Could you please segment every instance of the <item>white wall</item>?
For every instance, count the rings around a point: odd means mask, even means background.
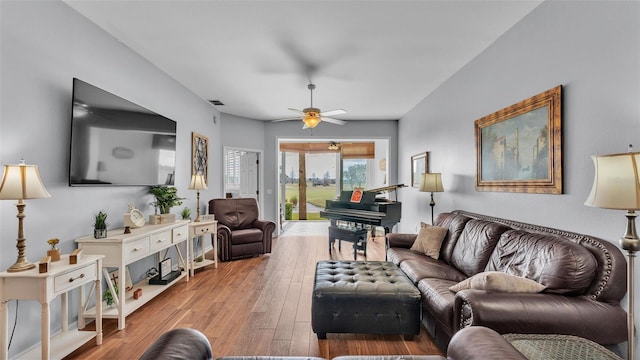
[[[625,152],[630,142],[640,148],[640,3],[627,1],[545,1],[480,55],[419,104],[399,122],[400,182],[410,182],[409,156],[424,151],[431,151],[431,172],[442,172],[445,192],[436,194],[436,213],[461,209],[594,235],[616,243],[624,232],[625,220],[623,212],[587,207],[583,205],[590,190],[594,172],[590,155]],[[475,163],[474,120],[560,84],[563,85],[563,121],[564,195],[554,195],[488,192],[477,192],[474,187],[476,167]],[[400,192],[403,203],[402,231],[414,231],[418,221],[427,219],[430,215],[428,194],[422,194],[412,187]],[[640,309],[640,302],[636,301],[635,307]]]
[[[29,200],[26,209],[25,228],[28,260],[35,262],[45,255],[48,247],[46,239],[60,237],[62,253],[69,253],[77,247],[72,239],[91,233],[92,214],[104,209],[109,215],[110,229],[122,227],[128,201],[134,201],[145,214],[154,213],[149,205],[151,198],[145,187],[68,187],[72,77],[76,77],[177,121],[176,187],[180,196],[187,198],[182,206],[172,209],[177,214],[184,206],[195,207],[196,193],[187,189],[191,173],[191,131],[208,136],[210,144],[220,144],[220,124],[213,125],[213,116],[219,114],[210,104],[199,98],[145,60],[61,2],[48,0],[44,1],[0,1],[0,105],[0,164],[17,163],[22,157],[30,164],[39,165],[42,180],[52,196],[47,199]],[[12,356],[39,341],[40,307],[34,302],[21,301],[19,309],[19,319],[10,352]],[[15,240],[17,232],[16,208],[13,201],[1,201],[0,206],[0,237],[3,247],[0,257],[0,270],[8,268],[16,260]],[[221,168],[221,148],[210,146],[209,166],[213,185],[201,194],[203,199],[220,196],[221,174],[216,170]],[[58,326],[60,315],[58,301],[53,305],[52,324]],[[139,269],[131,269],[134,280],[153,260]],[[9,318],[14,319],[15,300],[9,303]],[[74,300],[70,313],[72,322],[77,315]]]

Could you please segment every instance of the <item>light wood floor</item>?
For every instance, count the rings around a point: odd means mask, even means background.
[[[125,330],[118,331],[116,320],[105,319],[103,326],[104,338],[102,346],[95,346],[95,341],[90,341],[65,359],[137,359],[157,337],[168,330],[179,327],[190,327],[202,331],[212,344],[214,357],[233,355],[272,355],[318,356],[329,359],[341,355],[399,355],[442,354],[424,330],[411,341],[404,341],[402,336],[351,334],[328,334],[326,340],[318,340],[311,328],[311,297],[316,261],[331,259],[353,259],[351,243],[343,242],[342,251],[338,253],[336,245],[330,257],[328,246],[327,222],[300,222],[295,224],[282,235],[274,240],[272,253],[261,257],[220,263],[218,268],[209,267],[198,271],[189,282],[181,281],[127,317]],[[384,240],[380,237],[373,241],[369,238],[367,260],[384,260]],[[360,251],[357,259],[366,260]]]

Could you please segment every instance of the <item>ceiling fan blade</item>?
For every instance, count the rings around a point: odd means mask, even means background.
[[[346,113],[346,111],[342,109],[335,109],[337,110],[333,110],[322,112],[319,114],[322,116],[332,116],[344,114]]]
[[[291,118],[287,118],[272,120],[272,122],[291,121],[289,120],[299,120],[302,118],[298,117],[293,117]]]
[[[288,110],[301,114],[303,114],[305,113],[301,110],[296,109],[292,108],[288,108]]]
[[[321,120],[324,121],[335,124],[339,125],[343,125],[346,124],[346,121],[341,120],[327,117],[322,116],[324,117],[321,117]]]

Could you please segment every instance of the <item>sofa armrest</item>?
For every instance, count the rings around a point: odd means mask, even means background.
[[[407,248],[411,248],[417,237],[417,234],[399,233],[388,233],[386,236],[387,240],[387,244],[388,248],[394,247]]]
[[[206,360],[213,359],[212,351],[210,343],[206,336],[199,331],[191,328],[177,328],[168,331],[161,335],[142,355],[138,360],[162,360],[181,359]]]
[[[261,220],[259,219],[254,221],[253,226],[260,229],[263,233],[263,253],[270,253],[272,249],[272,238],[276,228],[276,224],[272,221],[266,220]]]
[[[448,346],[447,355],[447,360],[482,360],[491,359],[514,360],[526,360],[527,358],[508,342],[504,337],[493,330],[486,327],[478,326],[471,326],[458,331],[452,338]]]
[[[533,294],[521,293],[510,293],[480,290],[462,290],[455,295],[454,315],[456,330],[470,326],[485,326],[495,330],[501,334],[511,333],[534,334],[564,334],[582,337],[603,344],[616,344],[625,341],[627,336],[626,325],[626,313],[619,305],[596,301],[584,296],[571,297],[560,295],[540,293]]]
[[[253,227],[258,228],[262,231],[266,233],[272,234],[275,230],[276,225],[273,221],[265,220],[261,220],[259,219],[254,221],[253,226]]]

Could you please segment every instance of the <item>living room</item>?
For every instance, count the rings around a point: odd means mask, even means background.
[[[389,184],[411,183],[411,156],[427,151],[430,155],[429,170],[441,173],[445,192],[436,194],[435,214],[459,209],[592,235],[617,244],[625,229],[624,213],[584,206],[592,185],[594,171],[590,156],[625,152],[640,133],[640,3],[633,1],[544,1],[400,119],[385,121],[353,121],[344,127],[320,126],[313,130],[313,138],[389,138]],[[74,239],[91,233],[93,214],[104,209],[113,227],[120,227],[128,202],[133,200],[146,215],[153,213],[146,187],[68,187],[69,128],[72,78],[81,78],[178,121],[176,188],[192,207],[195,203],[195,192],[188,190],[190,172],[192,131],[209,137],[209,167],[212,179],[200,199],[223,197],[221,168],[223,146],[264,150],[264,171],[263,218],[277,220],[277,139],[311,137],[296,123],[270,123],[229,115],[219,111],[61,1],[1,1],[0,5],[1,27],[1,92],[0,155],[3,165],[17,163],[21,158],[37,166],[51,198],[30,200],[26,209],[25,227],[28,260],[36,263],[47,251],[46,239],[59,238],[61,252],[69,255],[77,246]],[[476,170],[474,121],[558,85],[563,85],[562,195],[475,191]],[[403,207],[402,219],[394,232],[416,232],[417,223],[430,220],[429,195],[409,186],[397,192]],[[15,356],[39,341],[40,308],[36,302],[21,302],[10,356]],[[14,201],[1,201],[0,206],[0,231],[5,245],[0,268],[4,270],[15,261],[16,210]],[[136,278],[155,262],[151,259],[130,270]],[[12,300],[7,304],[10,320],[16,315],[16,303]],[[58,306],[52,306],[52,324],[61,317]]]

